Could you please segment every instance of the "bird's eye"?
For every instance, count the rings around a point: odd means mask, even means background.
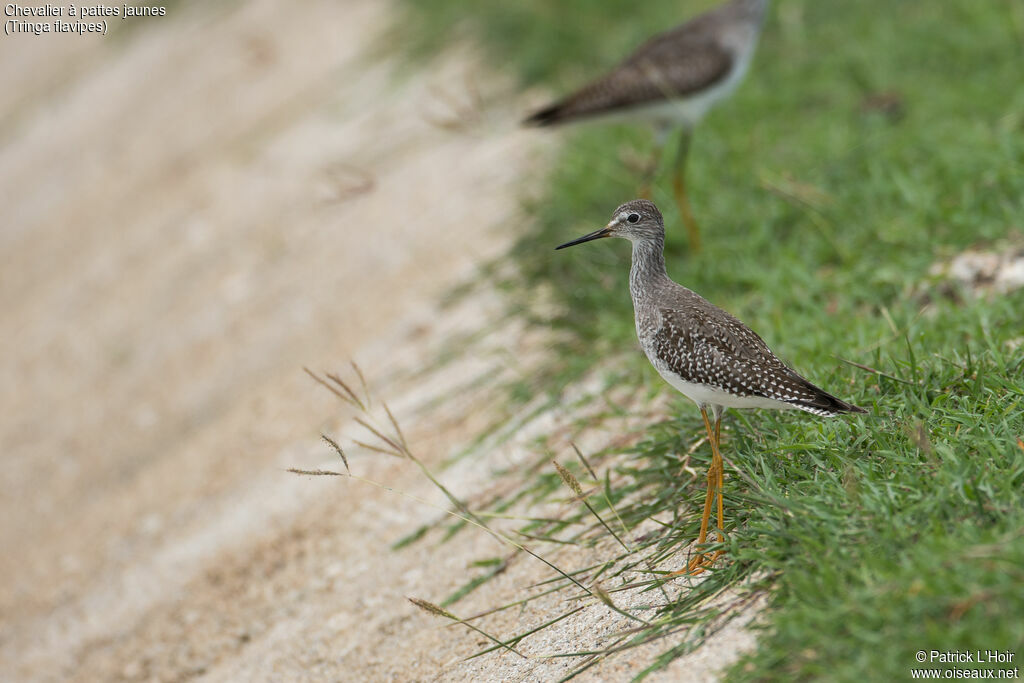
[[[632,213],[627,216],[627,221],[632,224],[638,223],[640,219],[640,215],[636,213]]]

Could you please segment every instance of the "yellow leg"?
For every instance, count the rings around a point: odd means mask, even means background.
[[[714,496],[717,477],[715,470],[715,465],[714,459],[708,470],[707,476],[708,480],[705,501],[700,530],[697,542],[697,545],[702,545],[706,540]]]
[[[706,410],[702,406],[701,411],[710,444],[711,442],[713,453],[713,458],[708,470],[708,483],[700,530],[696,545],[699,546],[705,543],[713,504],[717,493],[719,528],[721,529],[724,523],[723,502],[721,495],[721,488],[723,480],[723,472],[722,461],[719,450],[717,437],[720,432],[720,417],[718,420],[716,430],[712,429]],[[688,564],[687,569],[676,571],[667,576],[674,576],[685,573],[698,574],[704,570],[705,560],[705,553],[701,553]],[[716,552],[714,556],[707,562],[708,566],[720,553]],[[719,539],[724,540],[720,532]]]
[[[673,178],[673,190],[682,220],[687,230],[691,251],[699,252],[701,244],[699,228],[693,214],[686,190],[685,179],[685,167],[692,135],[689,130],[684,129],[681,134]]]
[[[724,480],[724,463],[721,456],[720,447],[721,417],[720,413],[716,417],[713,445],[713,457],[717,462],[716,472],[717,474],[717,497],[719,538],[720,542],[724,542],[724,502],[723,498]],[[725,551],[721,550],[717,550],[708,563],[710,565]]]
[[[718,527],[720,531],[724,529],[724,503],[723,499],[724,477],[724,463],[721,456],[720,447],[721,415],[719,414],[716,418],[714,433],[714,438],[713,457],[717,457],[718,462],[717,471],[717,492],[718,514]],[[724,541],[724,537],[720,534],[720,540]]]
[[[719,541],[724,543],[724,502],[722,493],[724,485],[724,462],[720,452],[721,414],[716,410],[714,429],[705,408],[701,407],[701,413],[712,449],[712,461],[708,469],[708,482],[700,530],[696,544],[699,548],[706,540],[713,503],[717,498]],[[694,575],[701,573],[715,561],[724,551],[718,550],[709,558],[702,552],[689,562],[687,568],[668,574],[669,577],[687,573]]]
[[[717,497],[719,541],[724,542],[724,502],[722,492],[724,485],[724,463],[720,451],[720,442],[721,420],[720,414],[716,415],[715,427],[713,431],[705,409],[701,410],[713,453],[712,462],[708,472],[709,482],[702,521],[701,532],[697,542],[698,546],[705,542],[708,522],[710,517],[712,498]],[[718,550],[709,559],[704,553],[700,554],[689,563],[687,570],[692,574],[698,574],[711,565],[724,551]]]
[[[714,491],[717,480],[717,475],[714,460],[708,470],[708,484],[701,526],[698,538],[695,545],[700,546],[706,541],[707,531],[709,524],[714,497]],[[704,554],[702,552],[690,562],[686,568],[671,573],[666,576],[670,577],[690,573],[695,575],[703,571]]]

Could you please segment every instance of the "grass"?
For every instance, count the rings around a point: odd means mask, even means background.
[[[1019,87],[1024,50],[1024,11],[1014,0],[913,2],[776,0],[748,81],[697,130],[688,170],[694,210],[703,227],[704,251],[689,255],[664,174],[653,196],[667,215],[669,274],[746,321],[802,373],[840,396],[870,408],[871,417],[824,421],[804,414],[730,413],[724,442],[729,559],[701,585],[708,594],[739,586],[772,592],[759,649],[729,670],[736,680],[907,678],[917,650],[1012,650],[1024,654],[1024,292],[978,297],[934,281],[929,266],[968,247],[1005,248],[1024,232],[1024,90]],[[514,312],[559,333],[550,366],[511,395],[547,394],[557,402],[563,389],[610,356],[615,380],[643,395],[667,390],[636,348],[627,283],[629,247],[604,241],[555,254],[553,246],[604,224],[616,204],[636,195],[637,175],[622,162],[631,150],[644,155],[651,145],[645,130],[593,125],[558,133],[565,147],[541,184],[523,189],[533,221],[511,253],[519,275],[501,281]],[[477,42],[496,68],[511,69],[523,84],[562,92],[613,63],[644,37],[681,19],[679,3],[594,0],[473,3],[405,1],[408,52],[419,59],[458,35]],[[701,430],[696,409],[680,396],[664,421],[651,425],[634,447],[587,456],[608,479],[595,482],[582,465],[573,473],[605,494],[587,498],[606,523],[619,516],[629,529],[648,519],[672,520],[662,536],[635,546],[597,576],[658,562],[697,536],[692,509],[680,514],[680,500],[700,500],[702,481],[680,479],[678,455]],[[666,654],[650,664],[655,669],[696,646],[703,636],[690,629],[707,594],[643,615],[650,625],[624,641],[632,644],[662,637]],[[581,505],[573,518],[528,524],[522,532],[563,542],[589,543],[609,532]],[[550,466],[525,482],[515,501],[566,494]],[[557,304],[542,314],[529,304],[540,293]],[[707,466],[707,447],[694,451],[694,468]]]

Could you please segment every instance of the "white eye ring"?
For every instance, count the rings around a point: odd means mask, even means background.
[[[636,213],[632,213],[627,216],[627,222],[634,224],[640,221],[640,215]]]

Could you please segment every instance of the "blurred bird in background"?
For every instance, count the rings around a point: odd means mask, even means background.
[[[645,176],[642,194],[649,195],[649,187],[669,135],[676,127],[681,130],[673,174],[673,190],[693,251],[700,248],[700,234],[686,191],[685,166],[694,128],[712,106],[733,92],[746,73],[758,40],[768,0],[733,0],[649,40],[615,68],[562,99],[534,113],[523,122],[527,125],[549,126],[589,119],[646,121],[654,127],[655,155]]]

